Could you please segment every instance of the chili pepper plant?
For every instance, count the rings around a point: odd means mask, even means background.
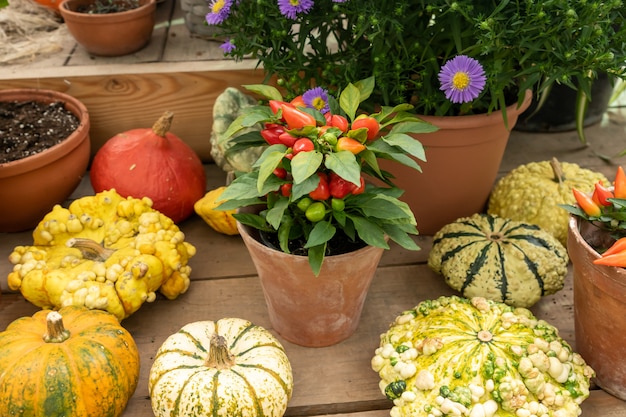
[[[600,183],[596,183],[593,193],[588,194],[574,188],[573,193],[576,200],[576,205],[560,205],[572,214],[589,222],[600,229],[610,234],[614,243],[608,248],[594,247],[602,256],[594,261],[595,264],[611,266],[626,267],[626,175],[624,169],[620,166],[617,170],[612,187],[605,187]]]
[[[416,220],[408,205],[399,199],[403,191],[393,185],[393,178],[378,166],[378,158],[391,159],[420,171],[419,160],[425,161],[424,148],[412,135],[435,131],[435,127],[410,113],[412,106],[407,104],[381,108],[377,113],[362,114],[358,107],[373,91],[375,80],[371,77],[347,86],[337,100],[321,87],[315,87],[287,103],[276,88],[266,85],[246,85],[246,89],[263,97],[261,104],[252,107],[232,122],[225,135],[230,137],[243,129],[261,125],[260,129],[237,136],[227,152],[237,152],[250,146],[267,145],[250,172],[238,173],[221,196],[222,203],[217,209],[229,210],[258,205],[262,208],[259,214],[238,212],[235,217],[239,222],[257,229],[262,233],[276,238],[277,249],[287,253],[306,254],[314,273],[318,275],[325,256],[329,254],[334,242],[346,240],[357,246],[370,245],[389,249],[388,239],[410,250],[420,249],[410,235],[418,235]]]

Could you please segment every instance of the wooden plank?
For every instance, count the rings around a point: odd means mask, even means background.
[[[41,88],[62,91],[79,99],[87,106],[91,117],[91,129],[92,155],[110,138],[117,134],[131,129],[151,127],[164,111],[169,110],[176,114],[170,131],[180,137],[193,148],[203,161],[210,161],[210,134],[213,122],[213,102],[228,87],[240,88],[244,84],[261,82],[264,78],[262,72],[253,70],[225,71],[202,71],[119,74],[84,76],[54,76],[36,79],[0,80],[0,89],[9,88]]]

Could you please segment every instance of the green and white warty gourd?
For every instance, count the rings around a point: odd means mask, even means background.
[[[381,335],[380,343],[371,362],[372,369],[380,375],[380,391],[394,402],[390,417],[428,417],[451,416],[486,417],[577,417],[581,412],[580,405],[589,395],[590,379],[595,373],[585,362],[558,334],[557,329],[545,321],[535,318],[530,311],[477,297],[469,299],[452,296],[422,302],[413,309],[404,312],[396,318],[387,332]]]

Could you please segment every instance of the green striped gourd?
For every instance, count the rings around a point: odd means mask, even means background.
[[[277,339],[265,329],[246,320],[235,318],[226,318],[216,321],[200,321],[188,324],[176,333],[168,337],[158,350],[149,375],[149,390],[153,412],[156,417],[207,417],[212,416],[279,417],[284,414],[293,389],[293,380],[291,366],[283,347]]]
[[[428,260],[429,267],[437,273],[443,275],[446,283],[466,297],[478,296],[520,307],[529,307],[536,303],[542,296],[552,294],[562,289],[567,271],[568,256],[565,247],[553,236],[536,225],[512,220],[488,214],[476,214],[470,217],[462,218],[443,227],[435,234],[431,251]]]
[[[521,417],[528,416],[577,417],[581,412],[580,404],[589,396],[590,378],[595,374],[579,354],[573,352],[568,343],[559,337],[557,328],[544,321],[535,318],[529,310],[510,306],[478,297],[469,299],[452,296],[423,302],[398,316],[381,338],[371,362],[372,369],[380,375],[379,388],[393,402],[390,417],[466,416],[471,417]]]

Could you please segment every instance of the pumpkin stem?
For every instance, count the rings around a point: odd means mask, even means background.
[[[234,357],[231,353],[226,345],[226,339],[222,336],[215,333],[211,336],[209,354],[205,362],[205,366],[222,370],[231,368],[235,363]]]
[[[104,247],[98,243],[90,239],[82,238],[71,238],[66,242],[66,246],[76,248],[80,250],[82,254],[83,258],[91,260],[98,261],[102,262],[109,258],[115,251]]]
[[[554,175],[556,181],[558,181],[560,185],[561,184],[563,183],[563,172],[560,163],[556,157],[553,157],[550,162]]]
[[[174,114],[170,111],[166,111],[154,124],[152,128],[153,132],[157,135],[161,137],[165,137],[168,132],[169,132],[173,118]]]
[[[61,314],[55,311],[53,311],[48,314],[46,318],[47,328],[47,332],[43,336],[43,340],[47,343],[62,343],[70,337],[70,332],[66,329],[64,327]]]

